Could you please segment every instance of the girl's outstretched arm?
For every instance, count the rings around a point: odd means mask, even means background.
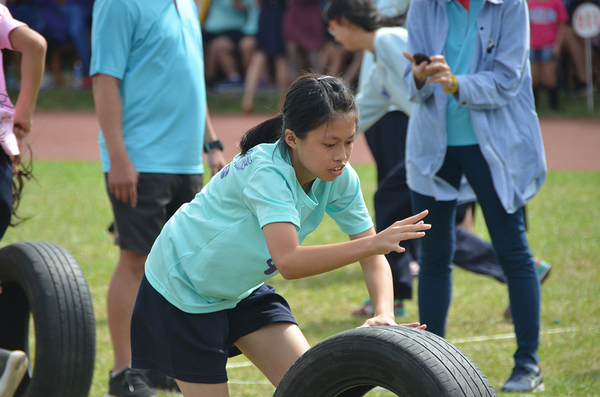
[[[427,214],[427,210],[419,214],[397,222],[382,232],[343,243],[315,246],[300,246],[295,226],[289,223],[272,223],[264,226],[263,231],[267,245],[273,261],[282,276],[287,279],[297,279],[324,273],[337,269],[355,262],[361,261],[372,256],[386,254],[392,251],[405,252],[399,243],[404,240],[424,237],[424,231],[431,227],[421,221]]]

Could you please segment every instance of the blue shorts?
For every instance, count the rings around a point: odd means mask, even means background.
[[[226,365],[228,358],[242,353],[235,346],[235,342],[240,338],[275,322],[289,322],[297,324],[288,304],[283,297],[275,293],[275,288],[269,285],[263,285],[232,309],[204,314],[192,314],[184,312],[168,302],[150,284],[144,276],[141,284],[133,313],[131,327],[132,367],[136,368],[156,370],[176,379],[193,383],[227,383]]]
[[[548,62],[554,60],[552,53],[553,46],[549,44],[549,46],[539,49],[530,49],[530,61],[533,62]]]

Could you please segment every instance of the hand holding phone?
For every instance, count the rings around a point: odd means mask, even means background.
[[[414,59],[416,64],[418,65],[424,62],[430,63],[430,60],[428,56],[424,54],[420,53],[415,53],[413,56]]]

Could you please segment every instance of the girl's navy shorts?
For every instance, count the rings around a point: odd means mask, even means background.
[[[135,368],[156,370],[174,378],[190,383],[227,383],[226,363],[228,358],[242,353],[234,345],[238,339],[272,323],[279,322],[289,322],[297,324],[285,299],[275,292],[275,288],[269,285],[263,285],[232,309],[203,314],[192,314],[182,311],[170,303],[150,285],[145,276],[140,286],[132,318],[131,328],[132,366]]]

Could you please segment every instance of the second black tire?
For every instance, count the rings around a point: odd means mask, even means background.
[[[28,371],[15,396],[20,397],[87,397],[91,386],[95,357],[95,323],[91,298],[85,278],[76,261],[67,250],[53,243],[41,242],[19,242],[0,249],[0,348],[25,351],[34,362],[33,368]],[[35,335],[29,327],[32,317],[35,329]],[[29,348],[35,344],[35,355]]]
[[[411,397],[442,396],[455,397],[482,396],[491,397],[497,395],[486,377],[473,361],[457,348],[445,340],[429,332],[402,326],[357,328],[337,334],[317,344],[306,352],[290,369],[283,378],[275,392],[274,397],[355,397],[364,395],[376,387],[386,389],[398,396]]]

